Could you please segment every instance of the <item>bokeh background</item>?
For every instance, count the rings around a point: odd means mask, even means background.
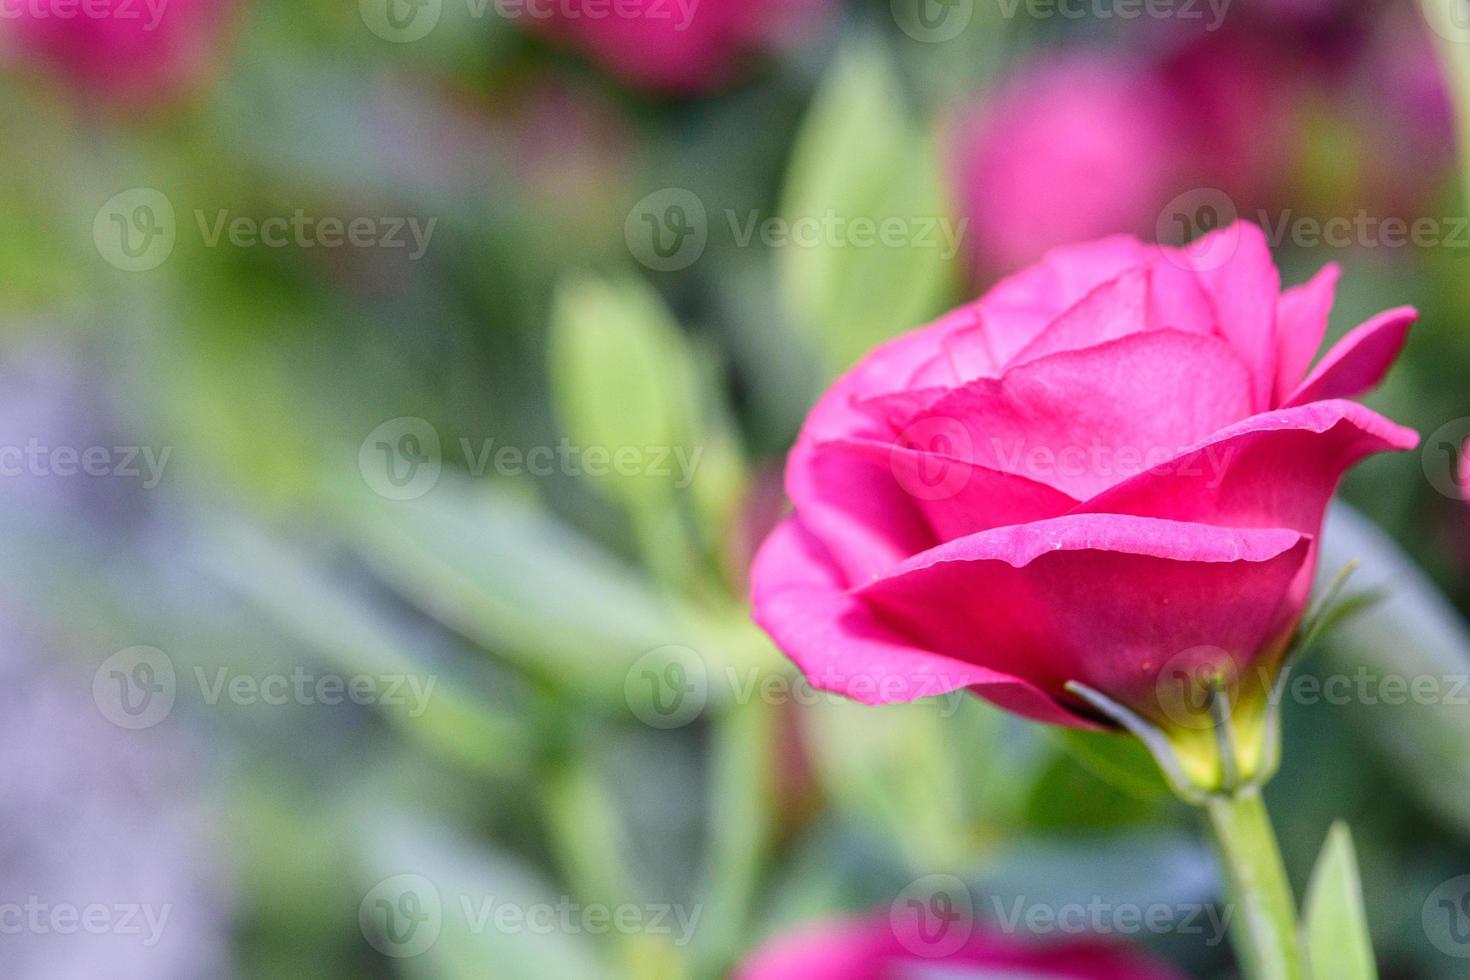
[[[1401,302],[1423,311],[1407,354],[1374,404],[1426,436],[1422,452],[1372,461],[1348,480],[1325,561],[1364,560],[1357,586],[1389,597],[1336,629],[1300,670],[1341,684],[1286,701],[1287,766],[1267,792],[1299,894],[1333,818],[1352,825],[1384,977],[1464,978],[1470,961],[1470,515],[1455,461],[1470,431],[1470,237],[1454,107],[1470,104],[1470,9],[1402,0],[637,0],[5,0],[0,5],[0,562],[0,973],[9,978],[718,978],[765,941],[805,922],[878,914],[911,889],[963,880],[975,918],[1024,942],[1074,941],[1072,927],[1002,923],[1006,911],[1104,906],[1087,930],[1153,950],[1195,977],[1232,976],[1229,946],[1186,910],[1218,907],[1219,880],[1193,820],[1113,739],[1048,732],[965,698],[865,709],[808,689],[749,621],[744,582],[752,550],[782,512],[781,458],[820,387],[875,342],[927,320],[1057,244],[1114,232],[1180,243],[1237,217],[1263,224],[1289,283],[1333,261],[1343,268],[1333,334]],[[1165,929],[1127,925],[1115,913],[1160,902],[1174,913]]]

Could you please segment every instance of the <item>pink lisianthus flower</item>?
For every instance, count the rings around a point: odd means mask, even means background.
[[[734,975],[734,980],[894,980],[936,969],[954,979],[1025,975],[1050,980],[1178,980],[1180,975],[1156,961],[1119,946],[1092,941],[1074,941],[1058,944],[1031,945],[977,930],[951,955],[939,956],[910,949],[885,918],[813,925],[779,937],[755,953]]]
[[[968,220],[969,236],[981,272],[1015,268],[1034,261],[1049,248],[1122,230],[1151,237],[1161,208],[1179,190],[1178,143],[1173,106],[1166,91],[1133,67],[1092,54],[1069,54],[1036,61],[1018,71],[956,121],[950,142],[951,171],[960,214]]]
[[[621,0],[610,4],[596,0],[527,0],[517,19],[525,27],[583,51],[616,76],[636,86],[667,94],[698,94],[725,86],[737,76],[743,58],[776,48],[812,26],[829,8],[829,0]]]
[[[871,704],[906,701],[964,688],[1030,718],[1067,726],[1098,726],[1102,720],[1068,683],[1085,684],[1169,733],[1208,740],[1208,709],[1192,690],[1170,702],[1173,679],[1235,677],[1232,694],[1262,704],[1309,598],[1325,508],[1345,470],[1372,453],[1413,448],[1418,436],[1349,399],[1377,384],[1397,357],[1416,314],[1406,306],[1380,314],[1354,330],[1311,367],[1327,326],[1338,270],[1330,264],[1306,284],[1283,291],[1261,229],[1240,222],[1177,251],[1120,236],[1060,249],[940,320],[880,346],[834,384],[812,408],[788,461],[785,485],[796,510],[765,542],[752,571],[753,615],[815,685]],[[1202,786],[1219,777],[1217,755],[1201,755],[1192,774]]]
[[[26,0],[15,7],[15,16],[0,20],[0,33],[16,61],[36,65],[61,77],[76,94],[95,104],[124,108],[147,107],[182,97],[211,70],[221,53],[231,0],[114,0],[70,5],[42,0]]]

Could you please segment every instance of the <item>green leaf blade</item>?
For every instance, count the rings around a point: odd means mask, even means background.
[[[1338,980],[1378,980],[1362,893],[1361,881],[1351,834],[1346,824],[1339,822],[1332,827],[1315,867],[1308,890],[1303,925],[1313,976]]]

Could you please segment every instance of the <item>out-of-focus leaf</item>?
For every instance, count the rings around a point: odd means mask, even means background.
[[[1219,880],[1215,858],[1194,836],[1158,833],[1108,834],[1082,839],[1018,841],[997,854],[975,882],[979,893],[988,899],[977,907],[977,915],[998,916],[1002,910],[1013,910],[1019,898],[1024,906],[1084,906],[1102,896],[1114,907],[1160,903],[1180,906],[1207,900],[1218,893]]]
[[[1133,797],[1146,801],[1158,801],[1172,798],[1173,794],[1164,779],[1157,764],[1141,741],[1121,733],[1091,732],[1069,728],[1058,730],[1057,737],[1081,764],[1100,778]]]
[[[1339,503],[1331,509],[1324,536],[1322,566],[1327,577],[1353,558],[1362,561],[1352,585],[1384,596],[1381,601],[1358,612],[1327,637],[1322,661],[1328,669],[1353,677],[1364,667],[1372,678],[1396,677],[1413,690],[1415,679],[1426,679],[1441,696],[1430,699],[1374,697],[1372,703],[1353,704],[1353,721],[1366,730],[1367,739],[1418,796],[1445,820],[1470,834],[1470,752],[1470,714],[1455,695],[1470,672],[1470,629],[1436,587],[1390,537],[1349,506]]]
[[[586,758],[577,758],[552,775],[547,794],[548,826],[558,863],[580,900],[611,908],[644,904],[627,859],[630,853],[623,816],[614,798]],[[661,976],[674,971],[680,957],[668,936],[615,930],[610,940],[623,959],[629,975]]]
[[[419,608],[539,678],[560,687],[573,687],[602,698],[621,700],[628,668],[643,653],[666,645],[691,642],[690,618],[651,591],[639,574],[525,498],[494,484],[474,485],[446,470],[432,491],[413,501],[389,501],[356,484],[336,488],[334,514],[346,521],[354,546],[379,573]]]
[[[1337,980],[1377,980],[1377,973],[1362,895],[1360,878],[1351,834],[1345,823],[1337,822],[1332,828],[1315,867],[1308,889],[1303,920],[1313,976]]]
[[[836,805],[899,841],[914,868],[951,867],[975,857],[967,813],[968,793],[975,788],[961,773],[961,759],[969,754],[983,755],[992,749],[983,742],[959,741],[951,725],[952,706],[968,695],[958,694],[935,700],[875,708],[826,696],[802,715],[809,728],[814,763]]]
[[[708,808],[709,835],[708,858],[701,898],[704,908],[695,972],[700,975],[717,975],[740,951],[760,879],[773,821],[773,802],[777,791],[773,766],[779,753],[801,752],[800,746],[779,743],[777,736],[779,708],[757,700],[726,713],[714,724],[713,779]]]
[[[841,52],[811,107],[789,166],[781,211],[791,235],[779,243],[778,269],[785,296],[795,318],[826,357],[828,372],[840,371],[877,342],[920,324],[940,308],[952,282],[955,256],[962,233],[943,200],[936,150],[904,105],[900,79],[885,50],[872,39],[857,42]],[[892,235],[864,233],[864,227],[899,229]]]
[[[694,395],[696,369],[681,333],[656,292],[634,279],[610,282],[580,277],[564,281],[557,292],[550,328],[550,372],[557,415],[572,442],[585,449],[602,449],[616,458],[619,451],[690,450],[699,425]],[[606,478],[590,474],[594,483],[637,505],[650,497],[664,499],[675,477],[672,467],[660,467],[660,472],[619,473],[616,464]]]
[[[524,729],[506,709],[489,705],[443,673],[442,665],[428,663],[410,653],[414,644],[378,611],[340,588],[304,558],[252,528],[236,525],[215,528],[215,548],[208,553],[209,569],[333,665],[356,675],[407,677],[432,681],[422,705],[382,704],[378,707],[390,722],[443,755],[479,771],[502,775],[519,772],[530,760]]]
[[[1111,830],[1147,825],[1156,819],[1160,811],[1153,801],[1142,799],[1104,780],[1095,770],[1083,765],[1075,754],[1062,750],[1056,754],[1051,763],[1042,773],[1031,793],[1025,815],[1026,826],[1037,833]],[[1077,800],[1087,800],[1086,807],[1076,806]]]
[[[1470,160],[1465,157],[1467,142],[1470,138],[1470,45],[1470,30],[1464,22],[1464,14],[1458,0],[1420,0],[1424,15],[1431,29],[1431,35],[1436,44],[1454,109],[1457,128],[1460,139],[1460,168],[1466,199],[1462,204],[1470,204]]]
[[[614,976],[597,955],[594,940],[578,914],[587,907],[580,899],[558,895],[553,885],[509,855],[464,839],[453,830],[412,815],[374,818],[365,836],[365,894],[360,914],[366,932],[385,925],[383,916],[399,916],[381,935],[373,931],[378,945],[392,950],[403,976],[417,980],[564,980],[569,977],[597,980]],[[556,927],[569,919],[573,928]]]

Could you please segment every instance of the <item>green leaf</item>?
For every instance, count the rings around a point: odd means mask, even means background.
[[[691,642],[689,617],[650,589],[641,574],[521,496],[494,484],[475,484],[446,470],[430,493],[411,501],[389,501],[354,483],[336,488],[331,516],[344,521],[352,544],[379,574],[422,610],[545,682],[621,702],[627,669],[643,653],[666,645]]]
[[[873,707],[825,695],[803,715],[814,766],[835,806],[871,829],[893,836],[913,868],[958,866],[974,858],[971,796],[981,786],[989,793],[995,784],[971,778],[970,763],[994,755],[994,727],[973,736],[964,730],[976,717],[953,717],[970,696],[957,691],[939,698]],[[979,724],[992,720],[987,714]]]
[[[446,665],[427,661],[414,653],[420,642],[370,604],[341,586],[313,561],[254,527],[241,523],[212,526],[213,545],[206,568],[333,667],[357,675],[387,675],[432,681],[426,703],[407,708],[395,701],[377,706],[386,719],[404,732],[449,759],[483,773],[502,775],[522,773],[529,759],[524,720],[452,676],[444,676]]]
[[[1470,717],[1456,693],[1461,680],[1470,669],[1470,628],[1436,586],[1391,537],[1349,506],[1339,503],[1330,511],[1324,535],[1322,565],[1326,576],[1352,559],[1362,559],[1353,584],[1383,598],[1338,626],[1325,643],[1318,670],[1354,678],[1365,669],[1369,678],[1396,678],[1412,687],[1416,681],[1434,684],[1435,698],[1377,696],[1347,705],[1352,723],[1365,730],[1367,744],[1382,755],[1393,772],[1447,823],[1470,835],[1470,814],[1463,805],[1470,792]]]
[[[1308,889],[1304,917],[1304,925],[1313,976],[1335,980],[1376,980],[1377,974],[1362,895],[1360,877],[1350,831],[1345,823],[1337,822],[1332,828],[1315,867]]]
[[[779,247],[778,272],[791,313],[825,357],[829,373],[844,368],[876,343],[922,323],[942,306],[952,281],[960,231],[942,197],[936,149],[903,103],[900,80],[886,51],[874,41],[865,39],[841,52],[816,98],[798,139],[789,169],[781,209],[792,235]],[[859,231],[863,226],[883,228],[886,224],[898,230],[894,236],[868,236]]]
[[[709,844],[701,891],[705,929],[699,934],[694,955],[698,975],[719,975],[742,951],[744,937],[760,883],[773,829],[777,791],[774,764],[779,756],[799,751],[794,745],[780,741],[780,708],[757,699],[722,714],[713,725],[711,752],[711,790],[708,805]]]
[[[596,448],[613,455],[626,451],[687,449],[695,440],[698,419],[694,362],[681,333],[656,291],[634,279],[612,282],[577,276],[561,283],[556,295],[550,328],[550,371],[556,412],[568,437],[584,450]],[[593,475],[594,482],[614,496],[636,506],[665,497],[672,486],[675,467],[640,467],[636,474],[614,464],[605,478]]]
[[[1057,738],[1085,768],[1104,781],[1134,798],[1145,801],[1161,801],[1173,798],[1173,794],[1147,748],[1137,739],[1122,733],[1092,732],[1068,728],[1056,731]]]
[[[361,914],[365,931],[374,924],[377,904],[408,910],[421,921],[412,931],[388,937],[405,942],[394,961],[404,977],[416,980],[560,980],[567,977],[608,978],[614,975],[598,952],[601,945],[588,930],[547,929],[543,923],[571,900],[573,914],[584,908],[582,896],[559,896],[554,885],[515,857],[484,845],[421,816],[395,813],[381,816],[381,801],[375,808],[380,815],[365,821],[363,884],[367,888]],[[511,928],[499,923],[497,915],[513,915]],[[412,905],[403,904],[405,894],[415,899]]]

